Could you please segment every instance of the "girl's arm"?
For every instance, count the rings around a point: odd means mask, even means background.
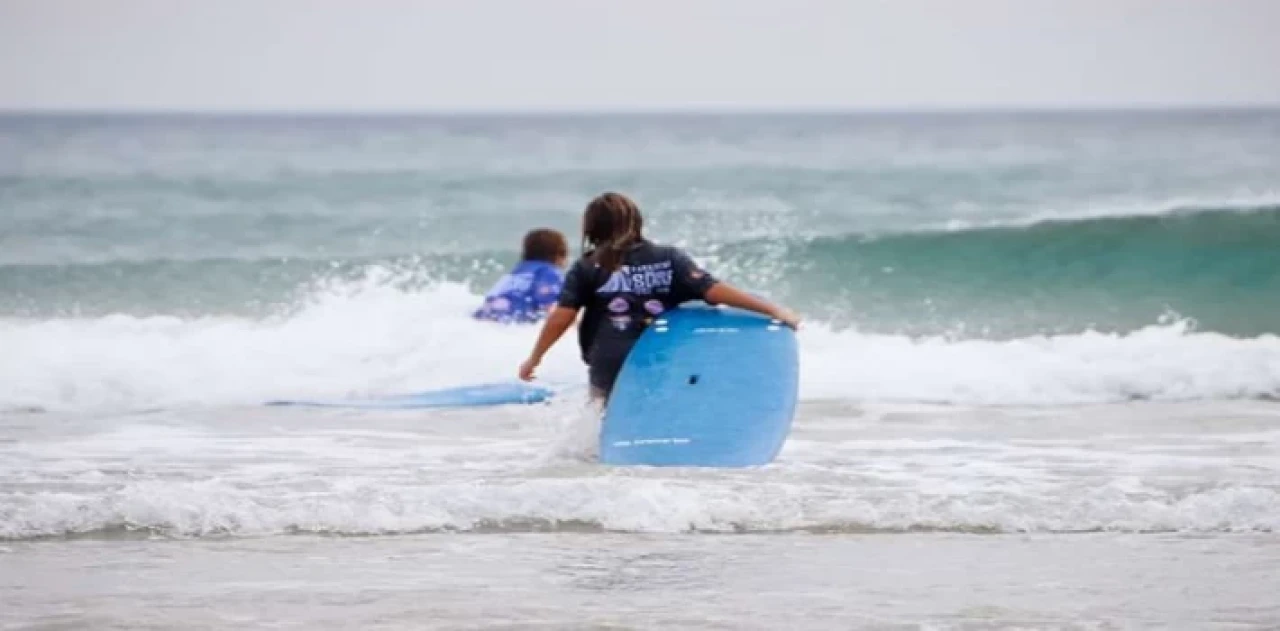
[[[520,366],[519,375],[522,380],[530,382],[533,378],[535,369],[541,362],[546,353],[563,335],[576,319],[578,314],[578,309],[558,305],[553,308],[543,326],[530,356]]]
[[[777,319],[793,329],[798,328],[800,319],[797,315],[785,308],[777,306],[751,295],[723,282],[717,282],[706,291],[705,300],[712,304],[725,304],[730,306],[752,311]]]

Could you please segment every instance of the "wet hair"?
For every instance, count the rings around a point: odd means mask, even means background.
[[[617,270],[627,250],[642,239],[643,220],[638,206],[629,198],[621,194],[613,192],[606,192],[592,200],[586,207],[583,216],[583,250],[593,251],[592,256],[596,264],[610,272]]]
[[[554,264],[558,259],[568,257],[568,246],[564,235],[558,231],[550,229],[541,228],[529,231],[524,237],[522,247],[522,260],[546,261]]]

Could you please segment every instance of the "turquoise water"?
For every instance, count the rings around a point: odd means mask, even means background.
[[[1275,332],[1280,271],[1280,115],[1274,112],[983,115],[669,116],[381,118],[5,116],[0,121],[0,314],[24,317],[121,314],[233,314],[260,316],[298,305],[318,282],[394,269],[394,282],[458,281],[479,292],[512,262],[522,231],[541,224],[561,229],[576,240],[578,214],[591,195],[610,188],[630,193],[643,205],[655,238],[684,244],[722,275],[783,297],[812,317],[869,331],[997,337],[1045,333],[1136,330],[1170,314],[1195,320],[1199,329],[1246,336]]]

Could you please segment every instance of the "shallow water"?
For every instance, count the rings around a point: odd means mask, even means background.
[[[890,535],[640,535],[560,533],[556,534],[418,535],[395,538],[287,537],[236,541],[78,541],[57,546],[29,543],[10,545],[0,589],[8,606],[6,628],[113,628],[482,629],[505,628],[605,629],[1010,629],[1265,629],[1277,626],[1280,549],[1271,537],[1243,534],[1207,538],[1167,534],[1002,535],[922,534]]]
[[[1280,514],[1280,406],[1261,402],[1103,405],[1066,408],[974,408],[807,402],[780,459],[767,467],[746,470],[614,469],[591,462],[589,415],[567,400],[556,405],[453,412],[359,412],[248,408],[164,410],[105,419],[85,415],[9,414],[3,417],[0,519],[6,628],[503,628],[1274,628],[1280,621],[1277,530]]]

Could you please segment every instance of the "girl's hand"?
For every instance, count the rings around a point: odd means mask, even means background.
[[[557,305],[552,309],[543,326],[531,355],[521,364],[518,372],[520,379],[527,382],[534,380],[534,373],[543,356],[573,323],[577,319],[578,309]]]
[[[519,368],[519,378],[524,381],[528,382],[534,379],[534,373],[539,363],[538,361],[531,357],[522,362]]]
[[[800,316],[789,310],[784,308],[781,308],[772,316],[794,330],[798,330],[801,320]]]
[[[724,304],[768,316],[781,322],[794,329],[798,329],[800,317],[786,308],[774,305],[769,302],[742,291],[723,282],[718,282],[711,286],[705,294],[705,300],[710,304]]]

